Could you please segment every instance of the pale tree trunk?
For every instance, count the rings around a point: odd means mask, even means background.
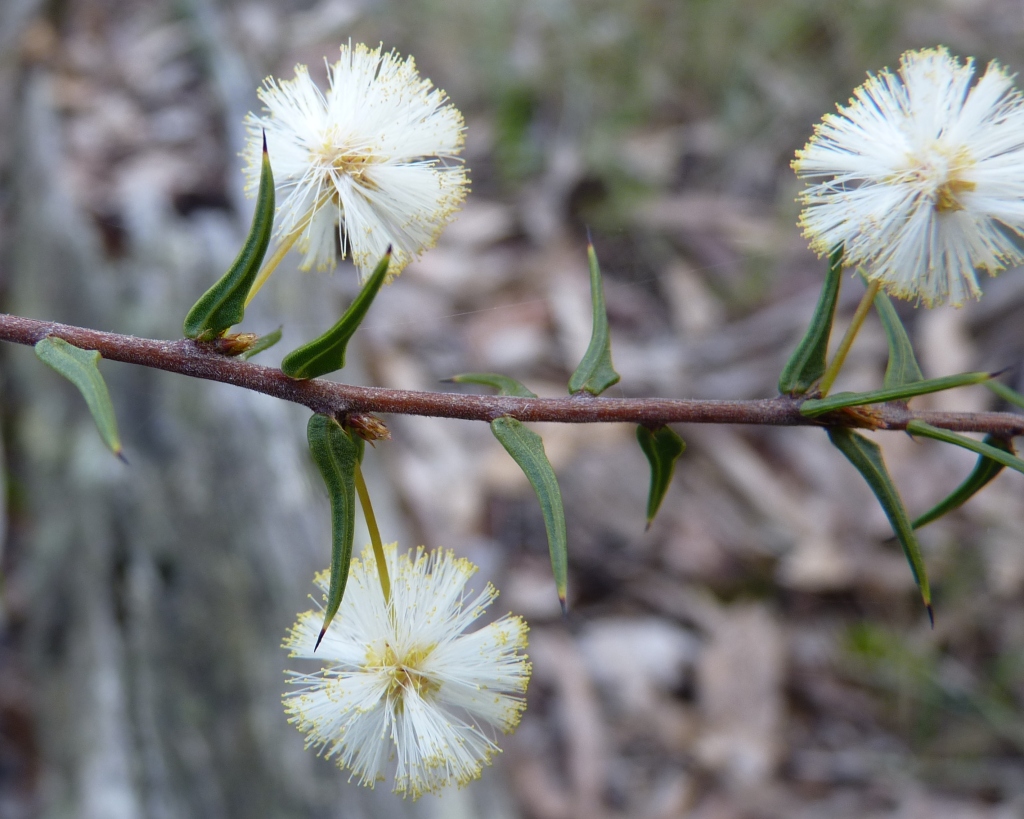
[[[105,451],[80,396],[25,348],[5,348],[0,353],[8,390],[2,400],[12,419],[9,452],[24,503],[5,595],[22,601],[20,637],[39,758],[30,816],[114,819],[200,817],[418,816],[476,814],[472,802],[488,792],[403,803],[382,784],[373,792],[347,783],[347,775],[303,748],[302,737],[284,719],[280,701],[288,659],[279,644],[298,611],[309,607],[310,578],[329,560],[329,519],[325,496],[305,453],[305,410],[227,387],[111,363],[100,364],[114,400],[129,466]],[[12,232],[7,250],[6,311],[152,337],[179,338],[183,311],[229,261],[241,241],[248,214],[229,224],[221,214],[180,219],[160,197],[140,196],[127,224],[128,253],[117,260],[106,256],[93,224],[76,204],[61,173],[62,134],[50,77],[42,67],[17,74],[17,106],[5,120],[14,124]],[[321,324],[334,308],[311,303],[292,316]]]

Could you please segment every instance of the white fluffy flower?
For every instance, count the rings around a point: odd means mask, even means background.
[[[1018,240],[1024,233],[1024,101],[1006,71],[993,61],[976,82],[974,60],[960,61],[943,48],[905,52],[896,75],[886,69],[857,88],[848,105],[825,117],[792,165],[798,176],[814,181],[802,195],[801,225],[814,250],[824,256],[842,244],[845,264],[859,267],[892,295],[921,301],[930,306],[948,301],[956,306],[980,294],[975,270],[995,272],[1024,263]]]
[[[262,134],[265,130],[278,198],[277,233],[284,244],[297,234],[297,248],[304,254],[301,269],[333,267],[337,262],[336,247],[339,238],[343,258],[350,253],[364,280],[392,245],[392,275],[433,243],[464,201],[467,188],[465,168],[453,158],[463,149],[463,116],[429,80],[420,77],[412,60],[361,45],[342,45],[340,61],[328,66],[329,88],[325,94],[313,82],[305,65],[296,66],[294,80],[267,78],[257,93],[264,105],[263,115],[249,114],[246,121],[250,136],[244,155],[248,158],[247,191],[257,190],[261,166]]]
[[[291,673],[291,682],[299,688],[284,695],[286,712],[312,745],[366,786],[382,780],[391,759],[395,760],[395,792],[416,797],[454,782],[462,785],[477,777],[497,748],[487,726],[509,732],[518,725],[531,668],[525,654],[527,626],[520,616],[507,615],[472,632],[465,631],[498,595],[490,583],[478,595],[466,591],[466,583],[477,570],[473,563],[442,550],[398,553],[395,544],[384,547],[391,584],[391,606],[385,604],[371,547],[353,560],[343,602],[315,655],[314,647],[323,618],[319,610],[301,614],[285,642],[292,656],[329,661],[329,665],[314,674]],[[317,576],[316,583],[326,593],[330,581],[327,571]]]

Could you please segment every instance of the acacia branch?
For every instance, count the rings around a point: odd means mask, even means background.
[[[615,422],[655,426],[668,423],[698,423],[794,426],[865,426],[852,414],[835,413],[813,419],[800,415],[800,400],[786,396],[749,400],[714,400],[646,398],[601,398],[584,394],[562,398],[530,398],[400,390],[354,386],[323,380],[296,380],[275,369],[224,355],[214,345],[187,340],[161,341],[99,331],[0,313],[0,340],[32,346],[46,336],[56,336],[79,348],[99,351],[103,358],[234,385],[306,406],[316,413],[338,416],[353,413],[390,413],[488,421],[507,415],[522,421],[576,423]],[[999,412],[968,413],[912,410],[896,404],[871,406],[870,425],[881,429],[902,430],[914,419],[951,431],[988,433],[1007,438],[1024,435],[1024,416]]]

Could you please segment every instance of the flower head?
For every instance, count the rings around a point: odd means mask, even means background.
[[[393,273],[401,270],[413,257],[431,247],[464,200],[468,183],[464,167],[453,158],[462,150],[464,125],[462,115],[430,81],[419,76],[413,61],[361,45],[342,45],[340,61],[328,66],[329,89],[324,94],[313,82],[305,65],[296,66],[294,80],[267,78],[257,93],[264,105],[263,115],[249,114],[246,121],[250,137],[244,154],[247,158],[247,190],[257,190],[261,164],[262,134],[265,130],[280,205],[276,230],[283,244],[295,241],[304,256],[301,269],[333,267],[337,262],[336,245],[339,237],[342,259],[349,253],[364,280],[391,245]]]
[[[1024,255],[1015,239],[1024,235],[1024,100],[1005,70],[993,61],[975,82],[975,65],[969,58],[964,64],[941,48],[905,52],[896,75],[886,69],[857,88],[849,104],[826,116],[792,165],[798,176],[813,180],[800,199],[805,206],[800,223],[815,252],[824,255],[843,245],[845,264],[861,267],[868,278],[877,281],[892,295],[919,300],[930,306],[948,301],[956,306],[980,294],[975,270],[993,274],[1024,262]]]
[[[518,725],[531,668],[525,654],[527,626],[520,616],[507,615],[472,632],[466,631],[496,597],[497,591],[489,584],[475,596],[464,588],[477,567],[443,550],[398,553],[395,544],[384,547],[391,584],[391,604],[384,601],[374,556],[369,546],[352,562],[344,599],[315,656],[313,652],[323,614],[312,610],[300,615],[284,644],[294,657],[328,660],[330,664],[314,674],[291,673],[291,683],[298,687],[284,695],[285,711],[314,747],[367,786],[382,780],[391,759],[395,759],[395,792],[416,797],[455,782],[462,785],[477,777],[498,748],[487,730],[490,725],[508,733]],[[326,571],[314,581],[326,593],[329,579]]]

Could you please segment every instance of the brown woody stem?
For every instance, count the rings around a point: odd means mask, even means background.
[[[865,426],[849,413],[836,413],[812,419],[800,414],[800,400],[786,396],[748,400],[712,400],[648,398],[600,398],[584,394],[562,398],[529,398],[399,390],[347,385],[320,379],[304,381],[293,379],[276,369],[222,355],[210,345],[189,340],[165,341],[146,339],[9,315],[0,313],[0,341],[33,345],[46,336],[56,336],[80,348],[99,351],[104,358],[230,384],[303,405],[318,413],[339,416],[349,413],[392,413],[488,421],[504,415],[526,422],[599,423],[616,422],[655,426],[671,423],[698,423],[794,426]],[[869,425],[883,429],[903,430],[914,419],[951,431],[988,433],[1007,438],[1024,435],[1024,416],[998,412],[969,413],[913,410],[895,404],[872,406]]]

